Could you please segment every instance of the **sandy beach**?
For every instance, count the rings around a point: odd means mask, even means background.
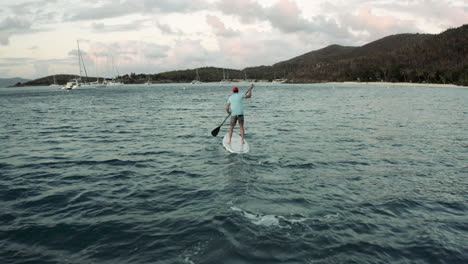
[[[450,84],[442,84],[422,83],[415,83],[395,82],[396,83],[390,82],[330,82],[326,84],[341,84],[358,85],[367,84],[365,85],[386,86],[398,86],[419,87],[428,87],[447,88],[468,88],[468,86],[461,86]]]

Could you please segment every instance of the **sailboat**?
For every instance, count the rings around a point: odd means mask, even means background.
[[[104,83],[99,81],[100,77],[97,77],[96,81],[95,82],[91,82],[90,85],[97,88],[100,87],[105,87],[105,84]]]
[[[107,86],[114,86],[123,85],[123,83],[119,81],[117,81],[117,78],[120,74],[115,66],[114,59],[113,55],[112,58],[112,67],[114,74],[116,74],[116,77],[114,78],[110,79],[108,78],[104,79],[104,81],[103,83]]]
[[[81,86],[81,82],[80,84],[79,79],[73,79],[66,83],[66,84],[62,89],[68,90],[75,89],[76,89]]]
[[[145,85],[152,85],[152,83],[151,76],[147,81],[146,83],[145,81]]]
[[[77,39],[78,53],[79,72],[79,78],[77,79],[73,79],[66,83],[66,84],[62,89],[68,90],[75,89],[76,89],[81,86],[82,78],[82,63],[87,78],[87,74],[85,66],[84,68],[84,63],[82,58],[79,45],[79,41]]]
[[[223,73],[223,79],[219,82],[222,83],[230,83],[229,79],[228,81],[229,76],[228,72],[226,76],[225,71],[225,69],[224,68],[222,69]]]
[[[51,87],[56,87],[61,86],[59,85],[58,85],[56,81],[56,77],[57,76],[53,75],[53,84],[48,85]]]
[[[196,72],[196,76],[195,80],[192,81],[191,84],[201,84],[202,82],[200,80],[198,69],[197,67]]]

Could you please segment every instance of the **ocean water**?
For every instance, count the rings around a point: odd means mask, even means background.
[[[250,145],[250,153],[242,155],[230,154],[222,148],[222,137],[228,128],[227,122],[215,138],[209,134],[226,117],[225,102],[233,85],[204,84],[150,85],[64,91],[48,87],[0,89],[0,263],[163,263],[463,263],[468,263],[468,89],[420,87],[395,87],[356,85],[284,85],[258,84],[246,104],[246,138]],[[245,93],[247,84],[237,84]]]

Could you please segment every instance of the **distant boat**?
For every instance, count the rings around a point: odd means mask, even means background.
[[[91,82],[90,85],[97,88],[99,87],[103,87],[107,86],[102,82],[99,82],[99,77],[96,78],[98,79],[94,82]]]
[[[68,90],[76,89],[81,86],[81,84],[79,80],[77,79],[73,79],[66,83],[66,85],[61,89]]]
[[[66,85],[61,89],[67,90],[76,89],[82,85],[82,64],[86,75],[87,78],[87,76],[86,69],[84,65],[84,62],[82,58],[79,45],[79,41],[77,39],[78,55],[79,73],[79,78],[77,79],[73,79],[66,83]],[[86,83],[83,84],[86,85]]]
[[[287,79],[276,79],[272,80],[272,83],[283,83],[287,82]]]
[[[48,85],[51,87],[57,87],[61,86],[57,84],[55,75],[53,75],[53,84]]]
[[[192,81],[191,84],[201,84],[202,82],[200,80],[198,69],[197,67],[196,72],[196,76],[195,80]]]
[[[223,69],[223,79],[219,82],[222,83],[229,83],[231,82],[227,79],[229,78],[228,74],[225,74],[225,70],[223,67],[222,71]]]
[[[145,84],[146,85],[152,85],[152,82],[150,77]]]
[[[106,86],[116,86],[123,85],[125,84],[117,80],[118,76],[120,75],[115,65],[114,61],[114,57],[112,55],[112,68],[115,75],[115,77],[111,79],[107,78],[103,80],[105,81],[102,83]]]
[[[114,86],[123,85],[123,83],[119,82],[114,79],[105,79],[103,83],[106,86]]]

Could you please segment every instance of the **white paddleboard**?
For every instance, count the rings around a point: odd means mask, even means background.
[[[223,141],[223,145],[226,149],[227,150],[232,153],[248,153],[249,151],[249,146],[246,140],[244,139],[245,144],[242,144],[242,140],[240,136],[238,134],[234,133],[232,135],[231,144],[228,144],[229,138],[229,133],[228,133],[224,136]]]

